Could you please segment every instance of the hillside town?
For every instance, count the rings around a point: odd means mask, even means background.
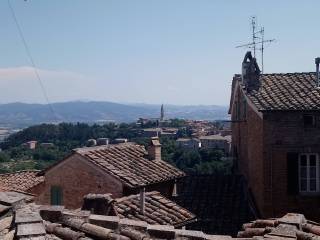
[[[312,26],[320,3],[249,2],[231,3],[212,1],[130,1],[31,1],[9,0],[0,3],[1,28],[0,51],[4,57],[0,59],[0,217],[0,240],[320,240],[320,61],[315,48],[319,34]],[[241,24],[250,15],[250,43],[234,44],[248,32]],[[264,27],[251,12],[257,12],[278,39],[266,37]],[[302,51],[297,47],[304,41],[309,41]],[[21,48],[24,52],[27,63],[22,60]],[[279,41],[274,51],[268,49]]]
[[[84,146],[72,149],[70,153],[49,166],[41,170],[28,169],[0,174],[0,202],[1,206],[0,235],[5,239],[75,239],[118,239],[202,239],[263,238],[316,239],[320,237],[318,203],[317,195],[319,191],[317,131],[317,114],[320,96],[319,87],[319,58],[316,58],[316,72],[302,73],[262,74],[256,61],[248,51],[242,63],[242,75],[235,74],[232,80],[230,105],[231,123],[218,124],[206,121],[181,121],[173,128],[171,124],[175,120],[165,119],[165,106],[161,107],[159,119],[138,119],[139,129],[133,128],[137,135],[147,140],[145,145],[139,144],[128,138],[108,138],[88,139]],[[192,174],[179,169],[177,163],[170,163],[163,159],[163,139],[171,140],[182,151],[197,151],[208,149],[221,152],[224,157],[232,159],[232,166],[229,173],[213,173],[208,175]],[[51,142],[39,142],[35,139],[29,139],[20,146],[33,152],[40,147],[49,149],[55,145]],[[179,136],[188,131],[187,137]]]

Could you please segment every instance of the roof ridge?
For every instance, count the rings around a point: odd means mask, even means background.
[[[125,142],[127,143],[123,143],[111,144],[103,145],[88,147],[85,146],[85,147],[74,148],[73,151],[80,153],[81,152],[86,152],[92,150],[106,149],[110,148],[114,148],[118,146],[132,146],[134,145],[139,146],[143,146],[133,142]]]
[[[260,76],[273,75],[285,75],[300,74],[316,74],[316,72],[311,72],[312,71],[308,72],[287,72],[271,73],[266,73],[260,74]]]

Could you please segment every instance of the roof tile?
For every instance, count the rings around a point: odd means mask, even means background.
[[[285,73],[261,74],[260,77],[261,84],[260,88],[246,93],[248,97],[256,106],[260,111],[277,110],[320,110],[320,89],[316,85],[316,72],[307,72],[305,73]],[[239,81],[242,78],[238,75],[237,77]]]
[[[75,152],[85,157],[89,161],[98,166],[120,180],[127,186],[132,188],[144,186],[164,181],[171,180],[185,176],[185,173],[166,162],[162,160],[149,160],[144,157],[147,153],[143,146],[132,143],[120,143],[122,144],[109,145],[94,147],[81,148],[75,149]]]

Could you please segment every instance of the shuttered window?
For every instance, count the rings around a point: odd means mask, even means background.
[[[304,153],[299,155],[299,189],[300,193],[312,193],[319,192],[319,164],[318,155],[313,153]]]
[[[295,195],[299,193],[299,154],[297,153],[287,153],[287,191],[289,195]]]
[[[52,186],[51,189],[51,205],[62,205],[63,203],[63,195],[62,188],[58,186]]]

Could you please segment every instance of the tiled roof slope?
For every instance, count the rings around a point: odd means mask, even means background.
[[[274,219],[260,219],[243,225],[243,231],[240,231],[237,236],[238,238],[265,239],[279,239],[284,240],[286,239],[291,240],[295,239],[302,240],[315,240],[320,238],[320,224],[305,219],[304,215],[300,214],[293,213],[289,213],[284,216],[280,218]]]
[[[192,212],[197,216],[197,221],[186,227],[193,229],[200,230],[210,234],[225,234],[235,236],[241,228],[242,224],[255,219],[255,213],[251,207],[250,200],[246,191],[244,179],[241,175],[219,175],[214,174],[210,175],[193,175],[185,177],[179,186],[178,184],[178,197],[175,199],[178,204]]]
[[[43,182],[45,177],[41,176],[37,176],[38,171],[32,171],[27,170],[25,171],[21,171],[13,173],[4,174],[0,174],[0,190],[5,191],[3,190],[8,190],[24,192],[28,192],[28,190]]]
[[[149,225],[145,222],[141,221],[136,221],[110,216],[104,216],[91,214],[87,211],[67,210],[62,206],[38,206],[32,203],[26,203],[25,199],[30,197],[22,194],[11,192],[2,192],[0,195],[1,206],[6,209],[0,211],[0,239],[9,240],[68,240],[72,239],[83,240],[96,240],[100,239],[119,240],[149,240],[153,239],[202,240],[252,240],[263,239],[268,240],[272,239],[287,240],[318,240],[320,237],[320,224],[308,221],[300,214],[288,214],[281,218],[277,219],[256,220],[243,226],[244,230],[239,233],[236,239],[225,235],[210,235],[199,231],[175,229],[171,226],[159,225]]]
[[[316,72],[309,72],[307,73],[290,73],[268,74],[261,74],[260,77],[261,84],[260,88],[246,93],[248,97],[260,111],[279,110],[320,110],[320,88],[316,87]]]
[[[81,155],[94,164],[98,166],[120,180],[127,186],[132,188],[144,186],[185,176],[185,173],[166,162],[162,160],[149,160],[144,157],[148,154],[147,153],[144,147],[133,143],[120,143],[122,144],[109,145],[94,147],[81,148],[75,149],[75,152]]]
[[[116,199],[114,205],[117,213],[120,218],[126,218],[134,220],[138,220],[147,222],[149,224],[172,225],[178,227],[186,225],[187,223],[194,222],[196,216],[187,210],[183,208],[174,202],[162,196],[159,192],[154,191],[145,193],[145,213],[143,214],[140,213],[140,195],[133,195]]]

